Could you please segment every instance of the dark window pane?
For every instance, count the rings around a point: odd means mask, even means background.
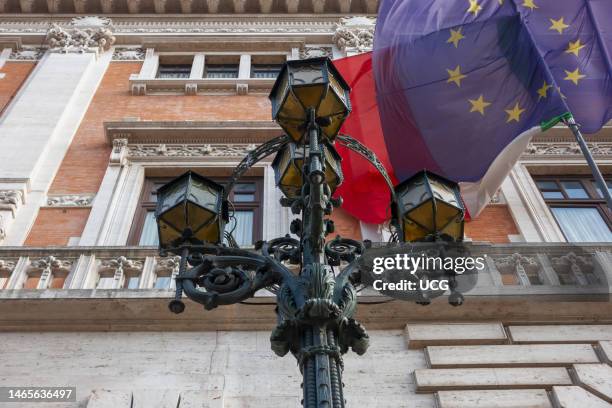
[[[191,70],[191,65],[160,65],[158,71],[158,78],[189,78]]]
[[[256,188],[256,187],[255,183],[239,183],[234,186],[234,192],[239,193],[244,193],[248,192],[250,193],[255,192]]]
[[[562,181],[561,183],[568,197],[572,199],[585,199],[589,198],[587,193],[579,181]]]
[[[557,183],[553,181],[536,181],[537,185],[540,190],[560,190],[560,189]]]
[[[238,65],[206,65],[206,78],[238,78]]]
[[[273,79],[277,77],[282,65],[272,64],[257,64],[252,66],[251,78],[269,78]]]
[[[255,201],[255,195],[253,194],[234,194],[234,202],[251,202]]]
[[[255,195],[256,187],[255,183],[239,183],[234,186],[234,190],[233,201],[236,202],[251,202],[255,201]]]
[[[563,194],[559,191],[546,191],[542,192],[542,194],[545,199],[562,199],[564,198]]]

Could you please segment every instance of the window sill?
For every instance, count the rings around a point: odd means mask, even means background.
[[[217,94],[221,93],[232,94],[245,95],[249,93],[268,93],[271,89],[276,79],[264,78],[211,78],[193,79],[189,78],[181,79],[156,78],[152,79],[139,79],[137,74],[129,79],[129,84],[132,95],[178,94],[192,95],[205,94]]]

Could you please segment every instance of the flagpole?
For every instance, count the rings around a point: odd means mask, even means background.
[[[573,116],[569,116],[567,119],[563,119],[563,121],[573,133],[590,168],[595,179],[597,185],[607,203],[608,208],[612,211],[612,196],[609,191],[606,182],[593,158],[591,153],[580,131],[580,127],[574,120]]]

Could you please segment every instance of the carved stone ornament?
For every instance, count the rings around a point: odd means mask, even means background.
[[[0,210],[7,210],[14,211],[24,202],[24,198],[22,190],[0,190]]]
[[[119,48],[121,47],[116,47],[112,58],[113,60],[122,61],[139,61],[145,59],[145,51],[143,48],[125,47]]]
[[[80,53],[96,51],[106,51],[114,44],[115,38],[110,28],[106,27],[85,28],[75,27],[65,29],[54,23],[47,33],[46,40],[51,50],[65,53],[72,52],[76,52]]]
[[[371,51],[373,47],[373,43],[375,26],[375,19],[368,17],[353,17],[351,18],[343,18],[336,28],[332,39],[337,48],[344,52],[352,54]]]
[[[331,47],[323,46],[305,46],[300,52],[300,58],[303,59],[322,57],[332,57],[332,51]]]
[[[539,277],[542,267],[535,258],[524,256],[518,253],[515,253],[506,257],[495,259],[495,265],[500,272],[510,274],[515,274],[523,285],[530,285],[530,281],[529,276],[537,276]]]
[[[577,143],[571,142],[573,143],[530,143],[523,155],[528,157],[533,156],[554,156],[577,155],[582,155],[582,151]],[[587,143],[593,155],[612,155],[612,143]]]
[[[4,259],[0,259],[0,273],[10,275],[14,269],[16,265],[16,261],[12,261]]]
[[[95,196],[90,194],[85,195],[55,195],[47,197],[47,207],[90,207],[92,203]]]
[[[573,281],[572,283],[582,286],[582,285],[597,284],[599,283],[599,279],[594,275],[594,265],[592,259],[589,257],[581,255],[577,255],[573,252],[569,252],[568,254],[558,257],[551,258],[551,264],[556,273],[560,276],[562,282]]]
[[[33,271],[35,270],[50,271],[48,272],[61,270],[64,271],[69,271],[73,263],[73,260],[65,260],[59,259],[53,256],[48,256],[37,260],[33,261],[28,269]]]
[[[137,158],[164,157],[200,157],[204,156],[211,157],[241,157],[247,154],[256,148],[256,144],[162,144],[140,144],[127,146],[129,150],[128,155]]]
[[[141,271],[143,267],[144,262],[140,260],[133,260],[129,259],[124,256],[121,256],[115,259],[102,260],[101,265],[101,269],[106,270],[112,270],[116,273],[126,271]]]
[[[44,53],[44,49],[40,48],[24,47],[18,50],[13,50],[10,56],[9,55],[9,60],[28,61],[35,61],[40,59]]]

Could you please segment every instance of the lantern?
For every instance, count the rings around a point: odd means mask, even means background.
[[[322,136],[332,142],[350,111],[349,87],[327,57],[302,60],[294,60],[286,62],[280,72],[269,96],[272,104],[272,117],[296,143],[303,142],[309,120],[309,111],[314,108],[317,124],[321,127]]]
[[[223,202],[224,188],[215,182],[190,171],[164,185],[157,190],[157,197],[156,218],[158,226],[159,241],[160,249],[170,249],[190,240],[217,244],[221,242],[225,220],[223,214]]]
[[[297,145],[294,143],[288,143],[278,152],[272,164],[275,174],[276,184],[287,198],[295,198],[300,195],[304,180],[303,175],[304,164],[309,155],[310,149],[303,145]],[[325,166],[324,173],[325,180],[333,193],[343,180],[341,165],[341,158],[335,149],[330,144],[323,144],[322,147]]]
[[[417,241],[427,241],[438,238],[456,241],[462,241],[464,230],[464,210],[458,184],[427,171],[422,171],[395,187],[397,201],[394,205],[394,217],[397,221],[400,231],[400,240],[408,242]]]

